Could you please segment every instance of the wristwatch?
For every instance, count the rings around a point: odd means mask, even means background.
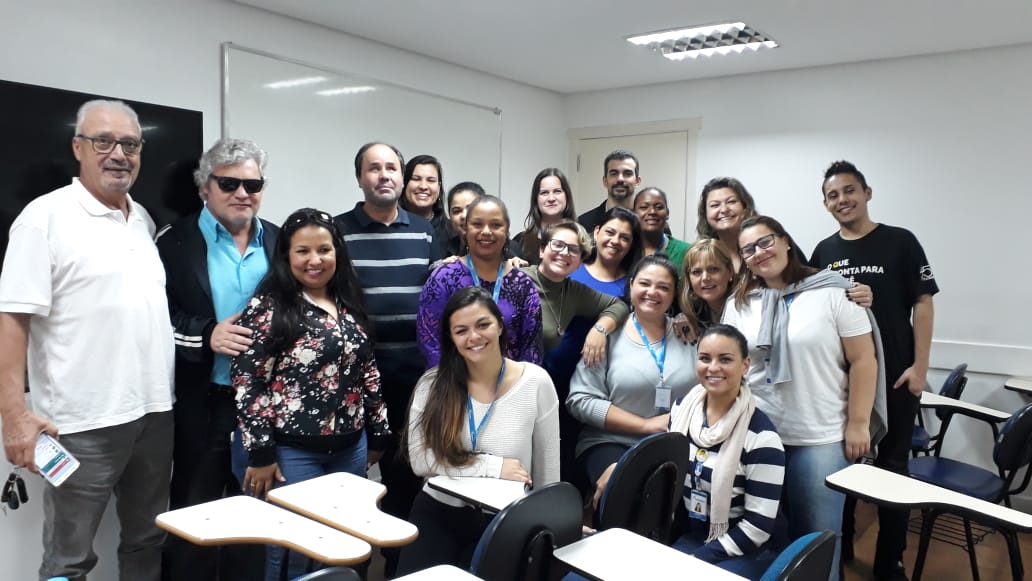
[[[604,326],[597,322],[593,325],[593,329],[601,334],[605,337],[609,334],[609,332]]]

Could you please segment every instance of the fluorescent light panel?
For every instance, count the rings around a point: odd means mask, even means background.
[[[267,83],[263,85],[265,88],[274,89],[280,89],[297,87],[325,82],[329,79],[324,76],[313,76],[309,77],[304,77],[274,82]]]
[[[356,86],[354,87],[345,87],[333,89],[322,90],[316,92],[317,95],[326,96],[349,95],[375,91],[375,87],[371,86]]]
[[[776,48],[778,43],[765,34],[741,22],[734,22],[655,32],[626,38],[632,44],[645,46],[671,60],[695,59],[701,56],[723,55],[765,48]]]

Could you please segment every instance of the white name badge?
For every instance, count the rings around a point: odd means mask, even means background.
[[[695,519],[704,521],[708,520],[708,493],[697,490],[692,490],[690,494],[689,517]]]
[[[667,385],[660,384],[656,387],[655,398],[655,406],[656,408],[664,411],[669,410],[671,406],[672,388]]]

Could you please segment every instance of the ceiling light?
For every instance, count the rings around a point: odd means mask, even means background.
[[[374,86],[356,86],[354,87],[347,87],[317,91],[316,94],[323,96],[348,95],[368,92],[376,90]]]
[[[747,49],[755,51],[761,48],[775,48],[779,45],[772,38],[741,22],[735,22],[648,33],[627,38],[634,45],[645,46],[671,60],[694,59],[700,56],[725,55],[733,53],[740,53]]]
[[[296,87],[319,83],[327,81],[328,78],[324,76],[312,76],[267,83],[263,86],[272,89],[279,89]]]

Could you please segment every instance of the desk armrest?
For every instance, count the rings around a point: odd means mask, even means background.
[[[921,408],[943,409],[951,412],[960,414],[992,424],[996,424],[1009,420],[1012,414],[976,404],[946,397],[937,394],[926,392],[921,396],[920,403]]]

